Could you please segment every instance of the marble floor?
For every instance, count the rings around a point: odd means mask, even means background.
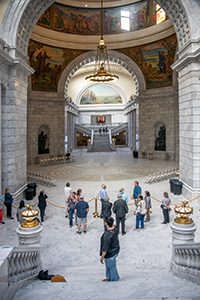
[[[50,273],[64,275],[67,283],[59,283],[41,282],[36,280],[24,288],[18,291],[14,299],[19,300],[31,299],[38,300],[45,298],[49,300],[57,299],[61,300],[72,299],[77,300],[102,299],[119,300],[146,299],[150,300],[163,299],[191,299],[200,300],[200,286],[178,278],[172,275],[169,269],[171,254],[171,234],[170,225],[162,225],[162,215],[159,202],[162,198],[163,191],[169,191],[169,180],[151,185],[144,182],[146,176],[161,169],[176,167],[176,163],[167,161],[134,159],[131,152],[127,149],[122,149],[112,153],[89,153],[82,151],[75,151],[76,162],[63,165],[41,167],[37,165],[29,166],[29,170],[54,177],[57,187],[45,188],[49,202],[46,212],[44,227],[41,238],[41,251],[43,268],[48,269]],[[115,201],[119,188],[124,187],[127,194],[131,196],[134,179],[139,181],[143,191],[149,190],[152,196],[153,211],[150,222],[145,224],[145,230],[137,233],[133,229],[135,224],[134,207],[129,196],[129,211],[126,222],[126,236],[120,236],[121,251],[118,260],[118,267],[121,279],[118,283],[102,283],[101,280],[104,276],[104,266],[99,263],[99,241],[103,228],[102,219],[93,219],[94,205],[93,198],[97,195],[102,183],[106,183],[111,202]],[[81,187],[84,193],[85,199],[89,201],[90,209],[88,220],[88,234],[77,235],[75,227],[69,228],[68,221],[65,217],[63,187],[68,180],[71,184],[72,188],[76,190]],[[6,220],[6,225],[1,225],[1,237],[0,244],[17,245],[17,237],[15,231],[17,224],[17,220]],[[200,226],[199,215],[200,200],[198,199],[192,202],[194,209],[194,220],[197,225],[196,240],[199,241],[199,230]],[[173,204],[180,202],[184,197],[170,194]],[[37,190],[38,192],[45,187],[39,186]],[[171,220],[175,216],[172,211]],[[37,202],[37,196],[32,202]]]

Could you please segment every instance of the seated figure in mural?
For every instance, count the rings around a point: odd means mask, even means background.
[[[42,154],[49,153],[49,149],[46,147],[47,145],[46,146],[47,142],[47,134],[44,134],[44,131],[40,131],[42,132],[38,135],[38,154]]]
[[[160,151],[165,151],[166,149],[166,129],[164,124],[163,126],[161,126],[159,130],[158,135],[156,138],[155,143],[155,150]]]

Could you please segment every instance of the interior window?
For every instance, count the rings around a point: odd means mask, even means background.
[[[121,11],[121,29],[123,30],[130,31],[130,11]]]

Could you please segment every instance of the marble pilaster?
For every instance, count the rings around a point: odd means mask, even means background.
[[[189,198],[193,197],[200,193],[200,61],[199,63],[200,55],[200,49],[194,53],[188,52],[185,56],[180,58],[173,66],[179,73],[178,79],[179,87],[179,140],[180,148],[179,152],[180,158],[179,157],[180,179],[184,184],[183,191],[184,195]]]

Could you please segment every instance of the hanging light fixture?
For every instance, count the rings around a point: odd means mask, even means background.
[[[108,56],[107,47],[105,44],[105,42],[103,36],[103,10],[103,0],[101,0],[100,19],[100,35],[101,35],[98,47],[97,48],[97,53],[95,61],[95,65],[94,72],[93,74],[86,77],[85,79],[88,80],[95,82],[109,82],[114,80],[115,79],[119,79],[119,76],[112,74],[110,71],[109,61]]]

